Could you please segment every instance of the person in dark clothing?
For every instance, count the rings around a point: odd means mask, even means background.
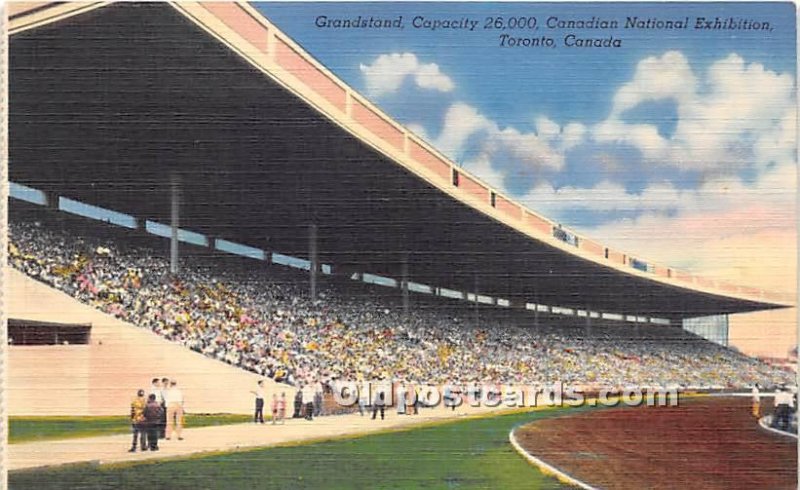
[[[312,420],[314,412],[314,399],[315,393],[313,384],[304,384],[301,389],[301,401],[303,405],[303,409],[304,415],[306,420]]]
[[[781,387],[776,393],[774,397],[775,411],[773,418],[773,428],[777,428],[783,430],[790,430],[790,419],[793,409],[794,401],[792,393],[785,387]]]
[[[301,413],[303,407],[302,400],[302,391],[298,390],[294,399],[294,407],[293,418],[300,418],[304,416]]]
[[[315,391],[313,406],[313,416],[316,417],[320,416],[322,412],[323,395],[322,388],[315,385],[315,389],[318,391]]]
[[[147,437],[150,451],[155,451],[159,450],[158,445],[159,433],[160,431],[163,412],[161,405],[156,399],[155,394],[150,394],[148,398],[148,402],[144,410],[144,416],[147,429]]]
[[[372,418],[374,421],[379,410],[380,412],[381,420],[384,420],[385,416],[385,395],[382,390],[378,392],[373,405],[373,411]]]

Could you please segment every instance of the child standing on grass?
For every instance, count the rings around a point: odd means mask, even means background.
[[[281,392],[281,397],[278,401],[278,411],[277,413],[279,422],[282,424],[285,424],[286,402],[285,392]]]
[[[278,419],[279,403],[278,395],[277,394],[273,394],[272,403],[271,402],[272,421],[272,425],[275,425]]]

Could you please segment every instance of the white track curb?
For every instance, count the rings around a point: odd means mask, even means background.
[[[516,427],[509,432],[509,440],[514,449],[526,459],[530,463],[535,466],[543,473],[549,476],[553,476],[563,483],[587,490],[598,490],[591,486],[564,472],[555,467],[548,464],[527,452],[518,442],[515,436]]]
[[[777,434],[782,436],[797,439],[799,435],[773,428],[766,422],[769,416],[765,416],[760,418],[758,422],[761,427],[766,430]]]

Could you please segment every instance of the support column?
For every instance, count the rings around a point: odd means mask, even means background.
[[[408,254],[404,253],[402,260],[401,283],[402,302],[403,310],[403,314],[407,316],[409,312],[409,277]]]
[[[170,272],[174,275],[179,274],[179,244],[178,240],[179,220],[180,198],[180,191],[178,177],[173,177],[171,184],[171,228],[170,251]]]
[[[317,235],[317,225],[312,223],[309,227],[309,250],[310,272],[310,298],[315,301],[317,294],[317,276],[319,268]]]
[[[46,206],[50,211],[59,212],[59,201],[58,203],[59,198],[58,194],[54,191],[46,191],[45,194]]]
[[[64,214],[59,209],[59,195],[54,191],[46,191],[45,195],[46,205],[49,212],[47,216],[51,216],[57,229],[64,232]]]
[[[586,322],[585,331],[587,336],[591,336],[591,313],[589,308],[588,305],[585,309],[586,317]]]
[[[479,321],[479,312],[478,289],[478,278],[477,274],[474,274],[474,302],[473,306],[474,312],[474,321],[477,325]]]

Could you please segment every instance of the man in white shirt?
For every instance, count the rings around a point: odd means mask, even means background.
[[[256,390],[251,390],[251,393],[255,395],[255,406],[254,423],[264,423],[263,415],[264,399],[264,393],[263,380],[259,380],[257,384]]]
[[[156,397],[156,401],[161,405],[162,399],[161,386],[159,378],[153,378],[151,384],[150,390],[148,394],[154,394]]]
[[[307,383],[301,388],[302,397],[302,401],[303,409],[305,413],[305,420],[313,420],[313,415],[315,391],[313,383]]]
[[[161,388],[160,399],[162,407],[162,422],[160,426],[159,434],[159,438],[166,438],[167,415],[166,394],[168,390],[170,385],[170,381],[168,377],[163,377],[161,381]]]
[[[177,434],[178,440],[183,440],[181,434],[184,421],[184,399],[181,390],[177,387],[177,383],[174,379],[169,382],[169,388],[165,394],[165,402],[167,409],[167,416],[166,439],[170,440],[174,431]]]

